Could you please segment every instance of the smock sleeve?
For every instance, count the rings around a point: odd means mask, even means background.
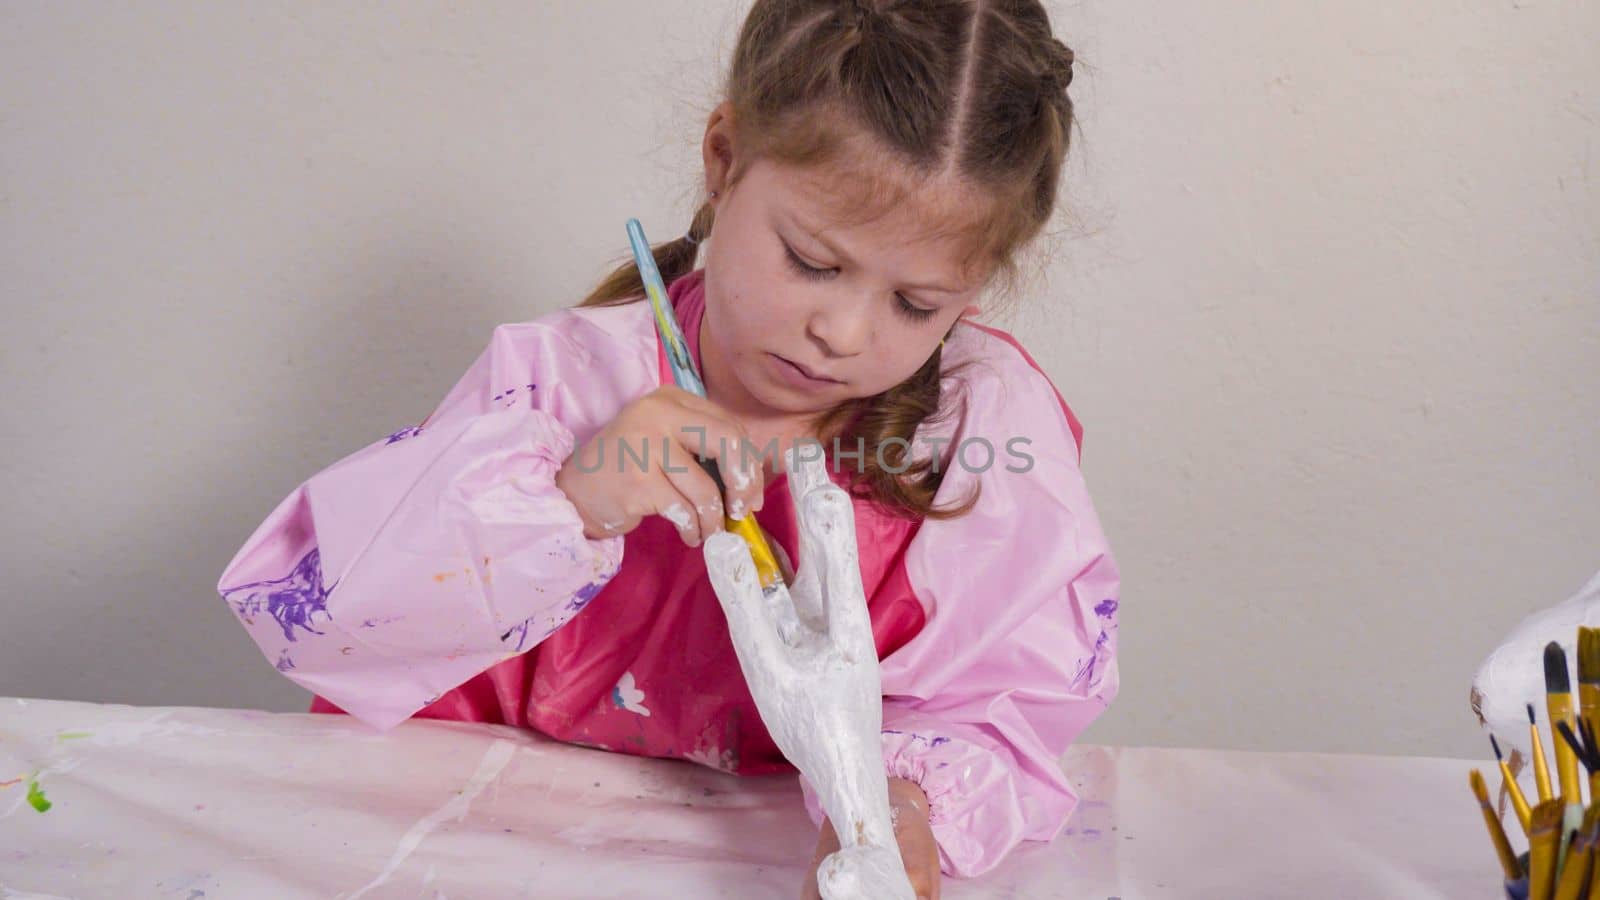
[[[267,657],[284,675],[375,727],[389,728],[495,663],[529,649],[580,611],[619,569],[624,539],[588,540],[576,509],[553,480],[574,446],[604,426],[627,400],[651,386],[654,357],[612,337],[573,311],[565,310],[531,322],[498,327],[488,346],[431,415],[336,462],[294,489],[252,534],[221,575],[218,590]]]

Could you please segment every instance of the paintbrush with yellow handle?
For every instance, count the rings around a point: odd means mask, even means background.
[[[1559,798],[1539,804],[1533,808],[1529,836],[1529,862],[1528,866],[1529,884],[1528,900],[1552,900],[1556,881],[1560,844],[1562,840],[1561,825],[1565,809]]]
[[[1600,847],[1596,847],[1600,842],[1600,822],[1597,822],[1595,839],[1591,841],[1591,851],[1596,853],[1596,862],[1590,866],[1590,873],[1587,896],[1591,900],[1600,900]]]
[[[1591,798],[1597,796],[1596,788],[1600,783],[1600,742],[1597,742],[1594,729],[1584,720],[1580,718],[1577,722],[1578,730],[1576,734],[1566,723],[1559,723],[1557,727],[1558,736],[1572,751],[1587,772],[1591,791]],[[1591,801],[1591,808],[1600,805]]]
[[[1565,651],[1558,642],[1552,641],[1546,645],[1544,656],[1547,707],[1554,748],[1561,801],[1565,810],[1562,831],[1563,841],[1567,833],[1581,825],[1583,814],[1582,792],[1577,757],[1565,741],[1557,739],[1555,734],[1563,722],[1570,729],[1575,727],[1574,706]]]
[[[1516,818],[1525,836],[1529,834],[1531,826],[1531,808],[1520,786],[1503,757],[1496,738],[1491,733],[1490,737],[1491,743],[1503,781],[1503,788],[1510,798]]]
[[[1577,654],[1577,670],[1579,686],[1579,714],[1592,730],[1600,725],[1600,628],[1579,627]]]
[[[1550,765],[1544,756],[1544,741],[1539,735],[1539,719],[1533,713],[1533,702],[1528,707],[1528,738],[1533,756],[1533,789],[1538,792],[1539,802],[1554,801],[1556,792],[1550,789]],[[1550,729],[1554,730],[1554,724]]]
[[[1569,849],[1559,867],[1559,872],[1553,900],[1584,900],[1588,884],[1591,878],[1595,855],[1596,824],[1600,814],[1600,804],[1589,808],[1582,821],[1582,826],[1569,841]]]
[[[1522,877],[1521,866],[1498,817],[1490,803],[1486,784],[1482,773],[1475,768],[1471,773],[1470,780],[1472,789],[1479,802],[1490,837],[1508,881],[1514,881]]]
[[[1533,703],[1527,703],[1527,710],[1529,722],[1530,741],[1538,803],[1554,799],[1555,795],[1552,789],[1550,772],[1537,723]]]

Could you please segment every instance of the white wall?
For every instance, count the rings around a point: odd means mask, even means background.
[[[1054,7],[1058,30],[1079,53],[1082,138],[1071,168],[1071,226],[1042,282],[1011,321],[1087,425],[1086,471],[1124,572],[1123,697],[1088,738],[1108,742],[1482,756],[1465,699],[1476,662],[1522,614],[1564,598],[1600,566],[1600,193],[1600,8],[1591,2],[1209,3],[1095,0]],[[410,4],[0,4],[0,299],[4,312],[0,630],[0,694],[128,702],[303,708],[304,694],[274,673],[211,590],[225,562],[279,499],[318,468],[425,414],[476,354],[493,326],[571,304],[625,248],[623,221],[636,214],[657,237],[686,226],[697,136],[743,4],[659,2]]]

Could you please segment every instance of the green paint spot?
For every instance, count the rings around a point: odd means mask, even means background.
[[[92,733],[88,732],[62,732],[57,735],[57,741],[64,741],[82,739],[92,737]]]
[[[27,801],[38,813],[44,813],[51,809],[53,805],[45,796],[37,781],[30,779],[28,787]]]

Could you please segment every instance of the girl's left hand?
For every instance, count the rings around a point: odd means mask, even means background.
[[[890,805],[894,819],[895,834],[908,878],[919,900],[939,900],[941,874],[937,845],[928,820],[928,800],[918,785],[906,779],[890,778],[889,783]],[[817,868],[826,857],[840,849],[840,843],[831,822],[824,819],[816,850],[810,864],[802,895],[803,900],[820,900],[817,878]]]

